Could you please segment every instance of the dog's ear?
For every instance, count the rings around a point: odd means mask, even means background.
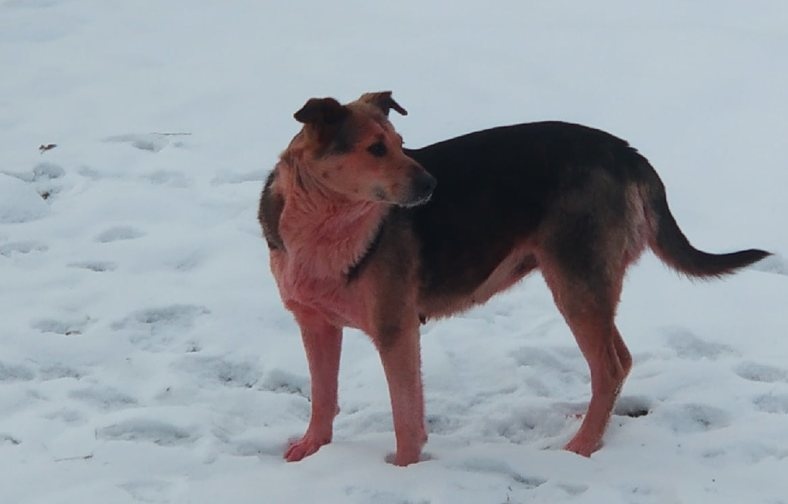
[[[294,117],[297,121],[307,125],[324,126],[338,125],[350,114],[349,110],[333,98],[310,98],[302,108],[295,112]]]
[[[344,123],[346,118],[350,115],[350,110],[332,98],[312,98],[307,101],[305,105],[294,114],[294,118],[305,125],[305,135],[309,138],[324,146],[329,144],[333,140]]]
[[[387,117],[390,110],[393,109],[402,115],[407,115],[407,111],[392,98],[392,91],[383,91],[381,92],[364,93],[359,99],[359,101],[371,104],[382,111]]]

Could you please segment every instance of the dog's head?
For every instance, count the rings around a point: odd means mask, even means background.
[[[419,164],[403,152],[402,139],[388,120],[389,111],[393,109],[404,116],[408,112],[393,99],[390,92],[365,93],[356,101],[343,105],[332,98],[312,98],[294,114],[295,119],[304,124],[302,133],[305,162],[302,167],[310,172],[311,178],[324,187],[353,201],[378,201],[403,206],[415,206],[428,201],[436,184],[435,179]]]

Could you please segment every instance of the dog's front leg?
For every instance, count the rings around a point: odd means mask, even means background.
[[[284,456],[288,462],[298,461],[316,452],[321,446],[332,442],[333,421],[338,411],[338,399],[337,388],[342,336],[342,329],[331,325],[316,313],[305,310],[293,310],[301,329],[302,337],[307,357],[311,379],[311,418],[306,432],[301,439],[291,443]]]
[[[424,421],[424,403],[421,373],[420,344],[420,336],[417,324],[409,324],[407,328],[393,328],[386,330],[378,342],[380,354],[388,384],[391,400],[396,441],[396,453],[393,460],[394,465],[405,466],[419,461],[422,448],[427,440],[427,436]]]

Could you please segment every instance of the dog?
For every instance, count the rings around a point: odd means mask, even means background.
[[[290,444],[283,455],[288,462],[301,460],[332,440],[332,423],[338,410],[337,381],[343,327],[357,328],[369,335],[379,352],[390,392],[396,443],[393,464],[404,466],[417,462],[427,438],[421,375],[419,326],[428,319],[446,317],[479,304],[518,282],[531,271],[539,268],[590,369],[592,396],[580,428],[564,448],[587,457],[599,448],[617,396],[633,362],[614,320],[626,270],[648,246],[670,267],[692,277],[720,277],[760,260],[770,253],[756,249],[714,255],[694,248],[679,228],[667,204],[664,186],[649,162],[625,141],[600,130],[562,122],[540,122],[486,129],[417,149],[406,149],[388,118],[390,110],[407,115],[389,92],[375,92],[344,105],[332,98],[311,98],[293,116],[302,126],[264,183],[258,216],[269,250],[270,266],[283,302],[300,327],[311,376],[311,417],[304,436]]]

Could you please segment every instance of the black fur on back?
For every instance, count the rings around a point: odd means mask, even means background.
[[[597,170],[604,170],[617,182],[636,181],[641,175],[635,167],[642,157],[624,141],[600,130],[563,122],[539,122],[484,130],[407,152],[439,181],[431,201],[425,205],[411,209],[414,229],[421,244],[423,289],[432,294],[470,292],[488,276],[517,242],[535,231],[559,195],[583,187]]]

